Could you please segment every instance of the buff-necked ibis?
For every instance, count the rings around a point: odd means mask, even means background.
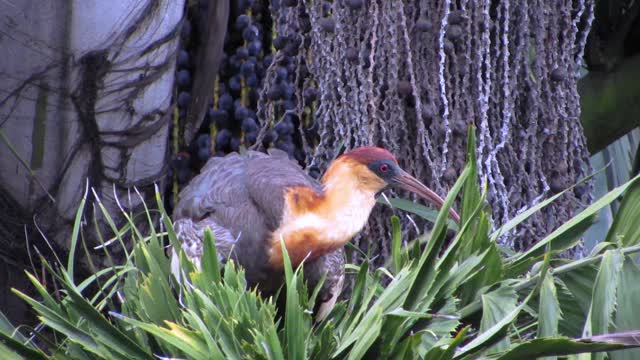
[[[281,238],[285,244],[294,267],[305,261],[305,277],[310,289],[314,288],[323,275],[327,274],[318,298],[323,305],[318,307],[317,317],[323,317],[334,304],[341,291],[344,277],[344,257],[343,246],[364,227],[375,204],[375,195],[388,185],[395,185],[415,193],[441,208],[444,200],[419,181],[400,168],[396,159],[389,151],[376,147],[360,147],[342,155],[332,162],[320,182],[307,175],[286,153],[273,149],[267,154],[251,151],[242,155],[235,153],[222,157],[211,158],[196,177],[181,192],[173,214],[175,230],[187,256],[198,266],[203,249],[202,241],[204,229],[209,226],[213,234],[220,259],[232,258],[244,268],[248,286],[257,286],[263,295],[272,295],[283,283],[283,265]],[[459,215],[451,209],[450,216],[459,221]],[[173,262],[175,273],[177,262],[174,251]]]

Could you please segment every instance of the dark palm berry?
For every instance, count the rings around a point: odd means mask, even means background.
[[[236,55],[236,59],[233,60],[244,60],[248,58],[249,56],[249,51],[247,48],[243,47],[238,47],[235,54]]]
[[[243,39],[248,42],[250,42],[258,39],[259,37],[259,32],[258,28],[254,25],[250,25],[243,30],[242,35]]]
[[[298,69],[299,73],[299,75],[302,79],[307,78],[308,78],[310,74],[307,65],[304,63],[306,62],[301,62]]]
[[[251,74],[254,74],[255,72],[255,63],[251,61],[246,61],[241,65],[240,70],[241,74],[246,77]]]
[[[283,95],[283,89],[281,84],[273,84],[267,91],[267,95],[268,99],[275,101],[275,100],[279,100]]]
[[[300,30],[304,33],[310,32],[312,28],[311,23],[309,16],[302,16],[299,18],[300,26]]]
[[[237,55],[236,54],[229,56],[229,63],[228,61],[229,66],[227,67],[229,67],[228,71],[231,72],[232,72],[238,69],[241,63],[241,61]]]
[[[294,128],[292,123],[288,121],[282,120],[284,121],[281,121],[275,125],[274,129],[281,138],[292,133]]]
[[[446,37],[453,41],[454,41],[462,37],[463,33],[463,29],[460,26],[456,25],[449,25],[446,32]]]
[[[319,20],[318,19],[318,23],[322,31],[329,33],[333,33],[335,31],[336,23],[334,19],[330,17],[326,17]]]
[[[357,49],[353,47],[350,47],[346,49],[345,54],[346,59],[351,62],[357,62],[358,60],[359,55],[358,54],[358,49]]]
[[[312,102],[316,100],[318,95],[318,93],[316,89],[312,87],[309,87],[305,89],[303,95],[306,103],[307,102]]]
[[[466,20],[466,16],[463,10],[455,10],[450,12],[448,17],[447,19],[449,24],[454,25],[458,25],[465,21]]]
[[[267,68],[270,66],[273,60],[273,56],[270,54],[264,57],[262,61],[264,67]]]
[[[283,92],[283,97],[285,100],[289,100],[293,98],[293,96],[295,93],[295,89],[293,85],[288,83],[284,83],[282,84]]]
[[[240,92],[238,91],[240,91],[242,87],[241,80],[239,75],[233,75],[229,80],[229,86],[232,91]]]
[[[218,100],[218,106],[220,109],[229,110],[233,107],[233,99],[231,95],[227,93],[221,94]]]
[[[448,52],[453,52],[455,48],[454,44],[448,39],[444,39],[443,46],[444,50]]]
[[[302,41],[301,37],[294,35],[295,36],[290,36],[289,39],[287,48],[297,51],[300,46],[302,45]]]
[[[177,83],[179,87],[184,88],[188,88],[191,84],[191,76],[189,71],[185,69],[181,69],[183,70],[178,71],[176,78],[177,78]]]
[[[210,158],[211,154],[211,149],[209,148],[200,148],[197,154],[198,158],[201,162],[205,162]]]
[[[448,167],[443,175],[444,179],[449,182],[451,182],[456,179],[456,175],[457,176],[455,168],[451,167]]]
[[[293,74],[296,72],[297,65],[295,63],[291,62],[287,64],[286,67],[288,73]]]
[[[247,15],[245,14],[241,14],[236,18],[235,25],[236,30],[242,30],[246,28],[251,22],[251,18]]]
[[[299,121],[299,119],[297,115],[291,112],[287,112],[283,117],[283,121],[284,120],[291,123],[292,124],[294,124]]]
[[[211,139],[209,134],[200,134],[196,140],[196,143],[198,151],[197,153],[199,161],[206,162],[211,154]]]
[[[362,0],[345,0],[345,4],[350,8],[356,10],[360,9],[363,7],[364,3],[364,1]]]
[[[412,94],[412,86],[410,82],[405,80],[403,80],[398,82],[397,87],[398,94],[401,96],[406,96]]]
[[[369,68],[371,64],[369,57],[370,57],[370,51],[369,49],[365,49],[362,56],[363,58],[363,68]]]
[[[259,81],[258,76],[254,73],[246,77],[246,82],[247,86],[254,88],[258,87],[259,85]]]
[[[237,0],[230,3],[234,5],[235,5],[235,9],[237,14],[241,14],[245,12],[249,6],[249,2],[246,0]],[[209,1],[200,1],[199,4],[201,6],[201,10],[203,5],[208,5]]]
[[[242,143],[240,138],[238,137],[233,137],[230,142],[230,149],[235,152],[239,151],[240,147],[240,146]]]
[[[220,109],[210,109],[209,111],[209,115],[211,119],[214,123],[217,129],[221,129],[230,127],[229,117],[228,113],[224,110]]]
[[[252,1],[251,4],[251,9],[252,13],[257,14],[259,14],[263,12],[264,10],[264,4],[260,1]]]
[[[288,76],[288,71],[286,67],[278,67],[276,70],[276,79],[280,81],[286,80],[286,79]]]
[[[241,106],[239,107],[237,107],[234,112],[234,117],[236,121],[242,121],[248,116],[248,112],[246,108]]]
[[[288,7],[292,7],[297,5],[298,1],[299,0],[282,0],[281,3],[283,6]]]
[[[550,77],[551,80],[556,82],[563,81],[567,76],[566,72],[562,69],[557,67],[551,72]]]
[[[431,21],[427,19],[419,19],[415,24],[415,30],[420,32],[424,32],[429,31],[433,28],[433,25]]]
[[[560,192],[565,189],[565,185],[563,179],[556,171],[552,175],[551,180],[549,184],[551,192],[555,194]]]
[[[276,50],[280,50],[284,48],[288,42],[288,37],[281,35],[277,35],[273,40],[273,45]]]
[[[465,121],[463,120],[457,120],[453,122],[453,128],[452,126],[453,133],[459,136],[462,136],[466,134],[467,129],[467,125]]]
[[[181,49],[178,54],[177,61],[177,65],[180,67],[189,67],[190,65],[190,59],[189,54],[186,50],[182,49]]]
[[[254,118],[250,117],[246,117],[242,122],[241,128],[243,132],[247,133],[252,132],[254,132],[258,130],[258,126],[256,121]]]
[[[245,144],[250,145],[252,145],[256,143],[258,133],[256,132],[258,131],[252,131],[254,132],[249,132],[244,135]]]
[[[262,49],[262,43],[258,40],[254,40],[256,41],[252,41],[248,46],[248,52],[250,56],[255,56],[259,55]]]
[[[183,91],[181,92],[180,92],[178,96],[177,103],[178,107],[182,108],[186,108],[189,104],[191,100],[191,95],[189,92]]]
[[[332,10],[332,6],[331,2],[327,1],[323,1],[322,6],[322,16],[328,16],[330,15]]]
[[[216,135],[215,144],[216,150],[222,150],[227,148],[230,144],[231,138],[232,138],[232,134],[230,130],[226,129],[221,129]]]
[[[264,143],[268,144],[273,143],[278,140],[278,132],[274,130],[270,130],[264,135],[263,142]]]

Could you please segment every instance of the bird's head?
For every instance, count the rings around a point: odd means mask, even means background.
[[[378,147],[359,147],[344,154],[339,157],[336,162],[344,167],[348,168],[351,173],[363,187],[376,193],[382,190],[388,185],[396,186],[403,189],[410,191],[433,203],[437,208],[441,208],[445,201],[433,191],[401,168],[395,156],[385,149]],[[457,222],[459,222],[459,215],[452,209],[450,209],[450,215]]]

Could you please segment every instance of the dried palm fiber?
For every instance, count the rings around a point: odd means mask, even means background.
[[[579,119],[579,104],[575,78],[593,15],[593,2],[584,0],[570,1],[413,1],[369,0],[359,9],[350,8],[346,1],[299,1],[297,6],[272,9],[276,33],[301,38],[304,45],[295,59],[299,69],[308,69],[309,75],[298,79],[298,115],[305,120],[300,93],[305,84],[314,83],[320,91],[312,116],[319,126],[321,138],[318,144],[304,144],[309,165],[324,169],[337,154],[341,142],[348,148],[372,144],[385,146],[396,154],[401,164],[443,195],[456,180],[463,166],[467,124],[472,123],[477,127],[479,180],[487,179],[494,226],[498,226],[530,206],[576,182],[590,171],[587,151]],[[591,200],[591,183],[586,183],[565,195],[523,225],[501,237],[500,243],[516,250],[526,249],[558,226]],[[360,248],[380,255],[380,262],[388,258],[389,216],[393,211],[387,207],[377,207],[372,220],[355,242]],[[259,112],[263,119],[273,119],[274,107],[262,95]],[[404,233],[416,234],[405,216]],[[307,19],[311,21],[311,31],[305,33],[300,30]],[[272,68],[286,57],[279,51]],[[422,232],[428,226],[414,218]],[[269,89],[268,75],[263,94]]]

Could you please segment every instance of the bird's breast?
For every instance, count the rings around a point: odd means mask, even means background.
[[[305,206],[305,211],[297,211],[295,204],[289,204],[286,208],[282,223],[272,234],[272,245],[270,251],[270,262],[273,266],[282,267],[281,240],[286,244],[287,250],[294,266],[306,258],[313,259],[339,248],[352,239],[365,225],[376,201],[372,194],[362,193],[356,191],[336,198],[324,198],[325,203],[312,207]]]

